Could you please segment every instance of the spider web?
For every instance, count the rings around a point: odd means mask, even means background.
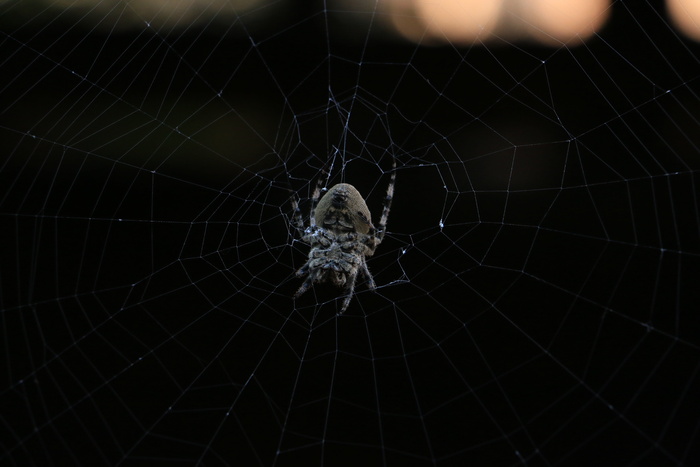
[[[213,3],[204,9],[138,11],[134,2],[101,2],[66,11],[51,3],[1,2],[2,33],[0,208],[3,236],[0,271],[3,360],[0,421],[3,465],[129,465],[167,463],[214,465],[567,465],[694,465],[700,458],[700,328],[698,286],[700,270],[698,45],[677,33],[659,2],[613,2],[611,19],[604,29],[581,46],[544,46],[504,38],[484,44],[428,46],[389,37],[380,7],[349,11],[331,2],[275,2],[234,13]],[[320,283],[293,301],[308,250],[291,226],[290,187],[306,217],[316,180],[328,166],[327,187],[342,181],[355,185],[378,220],[394,157],[397,162],[395,196],[384,240],[368,263],[378,287],[372,292],[359,280],[348,310],[339,317],[340,290]]]

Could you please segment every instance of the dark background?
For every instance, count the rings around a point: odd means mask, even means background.
[[[526,42],[424,47],[393,38],[381,27],[364,23],[348,28],[345,14],[324,10],[318,2],[299,3],[265,19],[243,16],[237,22],[213,21],[171,30],[142,26],[116,28],[117,16],[105,14],[98,28],[90,15],[3,9],[0,131],[4,146],[0,177],[2,340],[5,353],[0,402],[1,463],[8,465],[151,465],[158,462],[213,465],[592,465],[694,465],[698,460],[700,353],[697,283],[700,271],[698,46],[669,27],[661,3],[617,2],[603,31],[582,46],[552,48]],[[369,265],[380,288],[372,294],[361,283],[345,316],[337,317],[339,291],[320,285],[293,302],[300,280],[292,275],[308,253],[288,225],[290,187],[305,209],[321,168],[332,162],[330,185],[342,179],[357,186],[377,219],[393,157],[397,160],[397,186],[387,236]]]

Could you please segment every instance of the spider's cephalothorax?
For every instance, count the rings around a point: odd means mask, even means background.
[[[299,277],[307,276],[295,295],[295,299],[306,291],[315,283],[328,282],[344,288],[345,297],[339,313],[343,313],[348,306],[354,292],[357,275],[361,274],[366,278],[369,289],[375,289],[375,283],[366,263],[366,257],[374,254],[376,248],[383,239],[392,199],[395,181],[395,161],[380,220],[376,228],[371,221],[371,215],[365,201],[356,188],[349,184],[341,183],[333,186],[319,199],[324,177],[320,177],[312,197],[309,226],[304,229],[301,212],[296,199],[292,196],[292,205],[294,209],[294,226],[302,236],[302,240],[310,246],[308,261],[295,273]]]

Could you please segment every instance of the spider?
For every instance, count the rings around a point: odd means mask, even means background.
[[[389,183],[384,200],[382,214],[376,227],[372,224],[370,212],[364,199],[354,186],[344,183],[334,185],[319,199],[326,173],[325,169],[319,178],[311,199],[309,226],[304,229],[302,215],[296,199],[292,195],[291,202],[294,213],[292,224],[301,236],[301,240],[310,246],[307,262],[296,272],[296,277],[307,277],[294,295],[295,300],[316,283],[329,282],[344,289],[344,298],[339,315],[347,309],[353,295],[358,274],[364,276],[370,290],[374,290],[376,285],[366,263],[366,257],[372,256],[384,237],[394,191],[396,162],[394,159]]]

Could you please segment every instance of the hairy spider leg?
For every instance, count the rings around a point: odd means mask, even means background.
[[[310,214],[309,227],[316,227],[315,212],[324,183],[324,179],[328,178],[327,162],[325,166],[321,169],[321,173],[318,178],[311,199]],[[296,195],[290,188],[290,204],[292,205],[293,213],[292,224],[295,229],[303,236],[305,232],[303,217]]]
[[[362,273],[366,279],[367,281],[367,285],[370,290],[372,290],[376,289],[376,285],[372,275],[369,270],[367,264],[363,261],[362,265],[360,267],[360,273]]]
[[[345,295],[340,312],[337,314],[339,315],[343,314],[346,310],[349,304],[354,293],[355,284],[356,280],[357,274],[352,274],[349,278],[349,282],[347,286],[344,291]],[[366,265],[365,268],[366,270]]]
[[[304,233],[303,218],[299,205],[294,192],[290,189],[290,203],[292,207],[293,211],[293,215],[291,223],[294,228],[303,236]]]
[[[393,198],[396,175],[396,159],[394,156],[393,160],[390,179],[386,194],[383,203],[383,208],[381,216],[377,226],[377,232],[376,237],[380,243],[383,239]]]
[[[313,284],[313,275],[309,274],[306,279],[295,293],[294,298],[298,298],[300,296],[310,288]],[[304,266],[297,271],[296,274],[297,277],[301,277],[308,272],[308,266]]]
[[[311,198],[310,216],[309,225],[310,227],[314,228],[316,225],[315,211],[321,196],[321,192],[324,191],[324,185],[326,180],[327,183],[329,176],[329,166],[331,159],[330,157],[324,165],[321,170],[321,172],[317,180],[315,188]]]
[[[324,182],[324,178],[323,173],[318,179],[311,199],[310,218],[309,224],[312,228],[316,226],[315,212],[317,207]]]

